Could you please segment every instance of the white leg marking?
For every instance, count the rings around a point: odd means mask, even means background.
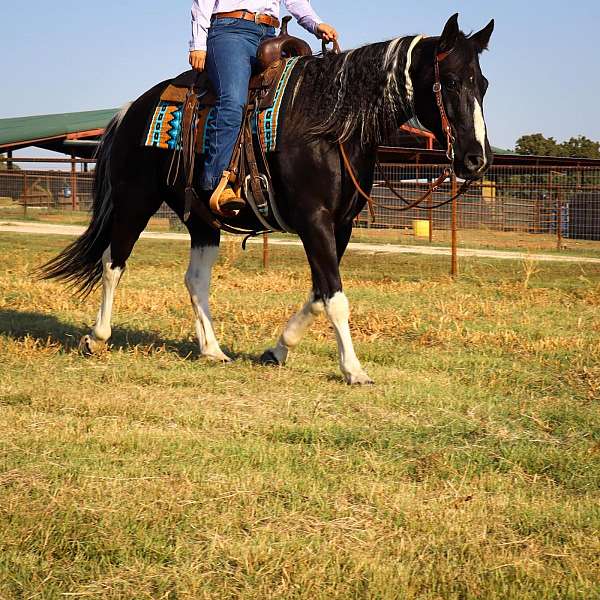
[[[363,369],[355,353],[351,336],[349,324],[350,309],[348,300],[346,296],[343,292],[337,292],[331,299],[327,301],[325,306],[328,317],[333,325],[338,345],[340,367],[345,379],[348,384],[367,384],[374,383]]]
[[[474,113],[473,115],[475,132],[475,136],[482,149],[482,153],[484,160],[484,164],[482,169],[488,164],[488,158],[486,152],[486,138],[487,134],[486,125],[483,114],[483,110],[477,98],[474,101]]]
[[[201,354],[208,359],[223,362],[230,362],[230,358],[222,352],[215,335],[208,303],[212,268],[218,255],[219,247],[213,246],[209,247],[191,248],[190,261],[185,277],[186,286],[189,292],[196,319],[195,326]]]
[[[324,312],[325,307],[322,301],[315,301],[312,293],[307,303],[288,321],[281,336],[278,341],[277,345],[270,351],[281,365],[285,364],[289,351],[298,345],[308,329],[314,322],[317,317]]]
[[[113,305],[115,292],[123,272],[122,268],[112,268],[111,248],[109,246],[103,254],[102,259],[103,266],[102,287],[102,301],[92,333],[94,340],[104,342],[110,338],[111,334],[111,322]]]

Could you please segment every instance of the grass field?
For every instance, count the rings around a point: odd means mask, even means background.
[[[99,598],[106,599],[175,598],[600,599],[600,309],[600,267],[483,260],[462,262],[462,276],[455,283],[447,277],[448,261],[423,256],[349,255],[344,264],[346,290],[353,307],[352,325],[358,353],[377,386],[347,388],[339,375],[332,331],[324,320],[318,323],[284,369],[260,367],[255,358],[275,340],[285,319],[305,299],[310,282],[301,250],[275,247],[269,272],[260,269],[260,247],[244,253],[228,241],[214,276],[213,311],[220,341],[238,360],[231,366],[209,364],[198,359],[188,299],[183,284],[187,250],[185,243],[140,241],[117,296],[112,351],[88,360],[79,356],[76,345],[97,311],[97,295],[84,303],[72,298],[60,284],[32,282],[27,272],[56,253],[68,239],[1,235],[0,242],[0,598]]]

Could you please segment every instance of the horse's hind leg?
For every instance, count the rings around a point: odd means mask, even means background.
[[[111,253],[111,245],[105,251],[102,257],[103,274],[102,277],[102,296],[101,303],[96,320],[91,333],[83,337],[80,343],[81,350],[86,354],[93,354],[98,352],[103,349],[111,335],[111,318],[115,292],[124,270],[124,267],[114,266]]]
[[[215,335],[209,308],[209,295],[212,269],[218,255],[219,247],[220,233],[198,222],[193,214],[187,226],[191,236],[191,248],[189,265],[185,277],[185,283],[189,293],[195,316],[195,326],[201,355],[210,360],[220,362],[230,362],[231,360],[221,349]]]
[[[140,195],[138,186],[129,185],[121,187],[113,193],[114,211],[111,229],[110,244],[105,250],[102,257],[102,285],[101,302],[96,320],[90,334],[86,335],[81,339],[80,348],[84,354],[95,354],[104,348],[112,333],[111,323],[114,300],[116,289],[120,281],[134,246],[151,217],[156,211],[160,205],[160,200],[150,198],[146,195]]]

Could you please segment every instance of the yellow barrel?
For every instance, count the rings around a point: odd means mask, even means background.
[[[415,237],[429,238],[430,232],[430,222],[427,220],[413,220],[413,228]]]

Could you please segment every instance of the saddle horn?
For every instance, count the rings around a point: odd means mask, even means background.
[[[279,35],[279,37],[284,36],[288,36],[288,25],[289,23],[292,19],[292,17],[288,15],[283,18]]]

